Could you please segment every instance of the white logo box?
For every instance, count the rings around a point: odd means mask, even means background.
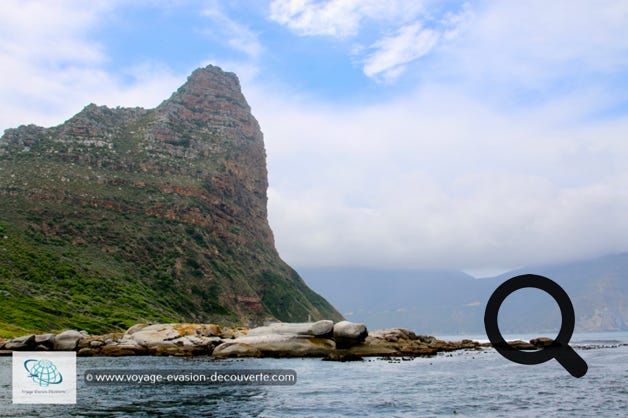
[[[14,404],[76,404],[76,352],[46,352],[38,351],[36,352],[12,352],[12,400]]]

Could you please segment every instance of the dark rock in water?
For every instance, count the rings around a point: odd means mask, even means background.
[[[360,361],[364,361],[364,358],[360,356],[353,353],[347,352],[340,350],[333,352],[322,358],[323,361],[332,361],[347,362]]]
[[[514,340],[510,341],[507,341],[507,346],[506,344],[505,348],[511,348],[521,350],[535,350],[538,348],[533,345],[527,342],[520,340]]]
[[[535,347],[540,348],[549,347],[554,345],[555,343],[553,339],[545,337],[537,337],[539,338],[532,339],[528,342]]]

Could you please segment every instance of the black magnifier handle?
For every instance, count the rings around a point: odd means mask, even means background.
[[[556,352],[555,358],[572,376],[579,378],[585,375],[588,369],[588,365],[581,356],[576,353],[568,344],[561,344],[560,348]]]

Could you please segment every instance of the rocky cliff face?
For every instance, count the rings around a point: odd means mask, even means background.
[[[244,323],[257,322],[270,318],[292,321],[323,318],[340,319],[339,312],[306,286],[300,277],[278,257],[266,214],[267,177],[263,136],[245,99],[236,76],[211,66],[196,70],[182,87],[155,109],[110,108],[91,104],[61,126],[45,128],[30,125],[8,130],[0,140],[0,240],[0,298],[8,310],[0,320],[0,328],[46,329],[73,326],[98,331],[115,326],[123,328],[139,320]]]

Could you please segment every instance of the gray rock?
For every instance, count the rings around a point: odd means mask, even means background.
[[[126,331],[125,335],[132,335],[137,332],[149,326],[151,324],[135,324]]]
[[[35,335],[26,335],[28,336],[23,336],[10,340],[5,343],[4,350],[33,350],[36,346],[35,339]]]
[[[72,351],[76,349],[78,342],[83,336],[82,334],[77,331],[73,330],[68,330],[70,331],[65,331],[55,336],[54,341],[54,351]]]
[[[50,349],[54,348],[54,344],[55,338],[54,334],[43,334],[41,335],[36,335],[35,338],[35,344],[40,345],[46,347]]]
[[[89,346],[91,348],[97,348],[102,347],[105,343],[102,341],[96,340],[92,340],[94,341],[90,341]]]
[[[261,357],[262,353],[258,349],[251,345],[245,343],[239,342],[234,342],[232,341],[221,344],[215,348],[212,354],[215,358],[247,357]]]
[[[220,337],[215,336],[221,333],[221,329],[218,325],[212,324],[176,324],[157,324],[131,327],[124,336],[123,340],[132,342],[161,355],[189,355],[197,352],[201,354],[211,352],[215,346],[219,345],[222,341]]]
[[[418,340],[425,343],[429,343],[435,340],[435,338],[430,336],[418,336],[413,332],[404,328],[390,328],[386,329],[382,329],[374,331],[369,334],[373,337],[383,339],[389,342],[397,342],[403,340]]]
[[[142,346],[148,348],[152,348],[158,346],[175,346],[176,341],[187,335],[196,335],[196,328],[191,326],[188,324],[155,324],[137,328],[133,327],[125,334],[124,338],[125,340],[129,339]]]
[[[322,357],[329,355],[335,348],[335,344],[333,340],[317,337],[281,335],[272,335],[248,336],[235,339],[221,344],[214,349],[213,356],[217,358],[236,357]]]
[[[306,336],[327,337],[332,335],[334,325],[332,320],[323,320],[312,323],[274,323],[267,326],[251,329],[247,334],[248,337],[253,337],[271,335],[298,336]]]
[[[334,325],[333,330],[333,337],[336,342],[336,346],[339,348],[348,348],[364,341],[368,334],[366,326],[360,323],[354,323],[347,321],[342,321]]]

